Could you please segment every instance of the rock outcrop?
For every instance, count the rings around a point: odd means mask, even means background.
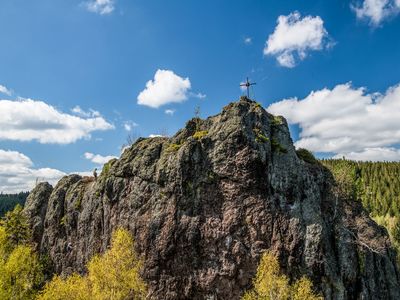
[[[306,274],[327,299],[400,299],[399,273],[386,231],[372,221],[357,202],[336,198],[332,192],[333,180],[331,174],[318,163],[313,164],[302,161],[296,154],[285,119],[271,115],[258,104],[243,97],[240,101],[227,105],[221,113],[205,120],[193,119],[173,137],[140,139],[123,153],[120,159],[112,160],[104,166],[101,174],[96,181],[74,175],[63,178],[53,189],[46,184],[39,184],[28,198],[26,209],[29,213],[38,250],[49,255],[57,273],[85,272],[85,264],[93,254],[104,251],[109,245],[112,232],[119,226],[129,229],[135,238],[137,250],[144,260],[143,276],[149,285],[149,299],[239,299],[243,292],[250,287],[262,252],[269,249],[278,255],[282,269],[292,280]],[[67,249],[69,242],[73,249]]]

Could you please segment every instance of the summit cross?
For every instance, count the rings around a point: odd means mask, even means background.
[[[245,83],[241,83],[240,86],[242,86],[246,87],[247,91],[247,98],[249,98],[249,92],[250,86],[255,85],[257,84],[255,83],[251,83],[248,78],[247,76],[246,81]]]

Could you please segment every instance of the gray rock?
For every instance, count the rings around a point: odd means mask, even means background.
[[[261,255],[267,249],[278,255],[282,269],[293,280],[305,275],[311,278],[319,291],[323,292],[326,299],[400,299],[399,278],[395,257],[386,232],[369,218],[359,203],[335,198],[331,190],[333,183],[332,175],[319,164],[305,163],[297,157],[285,120],[271,115],[254,102],[242,97],[240,101],[227,105],[220,114],[204,120],[192,120],[172,138],[140,139],[122,154],[121,158],[108,163],[96,181],[74,176],[64,177],[51,192],[41,192],[41,184],[32,192],[26,209],[36,233],[34,237],[41,252],[50,255],[57,273],[85,272],[85,264],[93,254],[107,250],[112,232],[118,227],[128,228],[135,238],[137,251],[144,259],[143,277],[149,284],[149,299],[239,299],[243,292],[250,287]],[[197,128],[206,132],[198,139],[193,136]]]

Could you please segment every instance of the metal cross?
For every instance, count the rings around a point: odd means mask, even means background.
[[[257,84],[255,83],[253,83],[249,82],[248,78],[247,76],[246,81],[245,83],[241,83],[240,86],[245,86],[247,90],[247,96],[249,99],[249,90],[250,86],[255,85]]]

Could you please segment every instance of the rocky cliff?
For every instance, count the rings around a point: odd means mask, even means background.
[[[239,299],[244,290],[250,287],[262,252],[269,249],[278,255],[283,270],[292,280],[307,274],[327,299],[400,299],[399,275],[395,262],[395,253],[391,248],[386,231],[374,223],[363,210],[359,203],[335,197],[332,191],[333,181],[331,174],[319,164],[306,163],[297,156],[285,120],[268,113],[258,104],[243,97],[240,101],[227,105],[221,113],[205,120],[193,119],[173,137],[140,139],[123,153],[120,159],[108,162],[96,181],[75,175],[65,177],[53,188],[47,184],[39,184],[29,196],[25,210],[29,216],[38,250],[51,258],[56,273],[84,272],[84,265],[92,255],[105,250],[109,244],[112,231],[119,226],[129,229],[135,238],[138,253],[143,257],[145,265],[143,275],[149,286],[149,299]]]

